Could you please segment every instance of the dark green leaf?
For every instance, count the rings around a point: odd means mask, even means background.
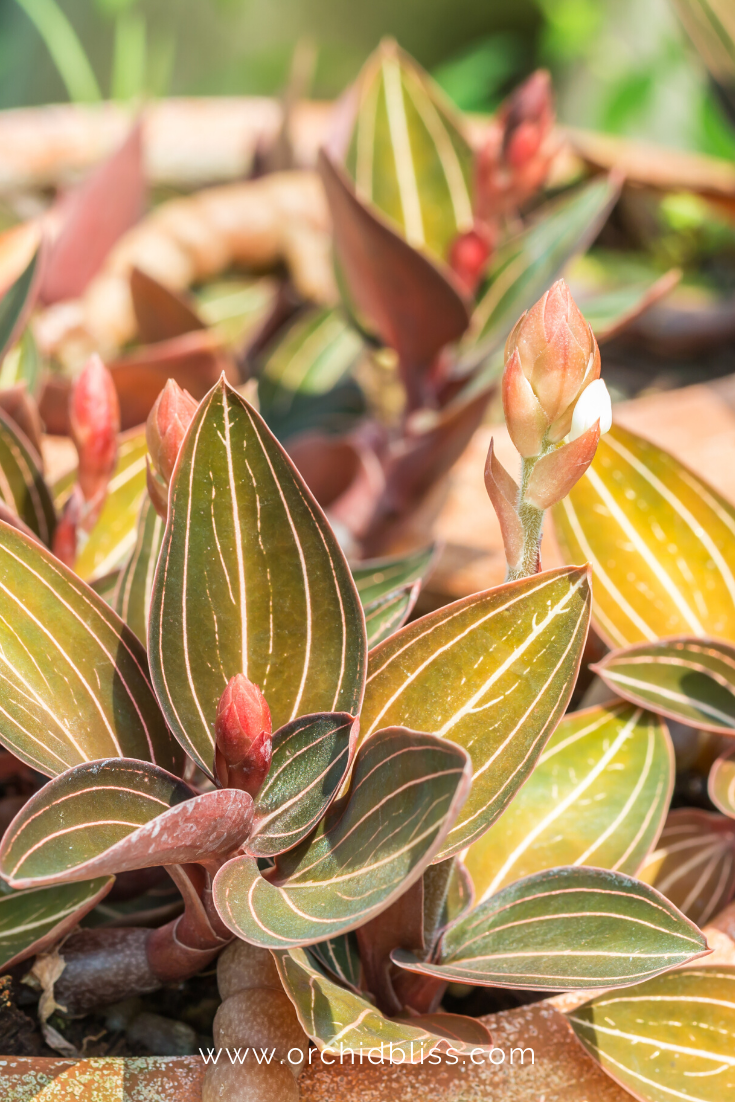
[[[56,521],[54,505],[43,475],[41,460],[34,447],[22,431],[4,412],[0,410],[0,497],[5,503],[46,545],[50,544]]]
[[[626,648],[609,653],[593,669],[616,694],[643,707],[647,707],[687,725],[718,733],[735,734],[735,647],[714,639],[676,638]]]
[[[333,807],[314,833],[296,848],[279,856],[268,880],[261,876],[256,862],[250,856],[233,859],[220,870],[214,881],[214,898],[223,921],[234,933],[253,943],[276,948],[316,943],[356,928],[385,909],[408,888],[435,857],[466,795],[469,776],[467,754],[452,743],[400,728],[378,731],[362,746],[356,758],[348,795]]]
[[[0,363],[18,335],[32,305],[32,299],[37,281],[36,277],[39,266],[40,247],[34,254],[26,268],[11,286],[0,301]]]
[[[420,583],[418,582],[390,593],[364,606],[367,633],[368,647],[372,648],[388,638],[403,625],[410,615],[419,594]]]
[[[346,562],[327,521],[285,453],[259,417],[223,378],[201,403],[183,443],[171,485],[169,514],[154,584],[148,638],[152,675],[163,710],[174,732],[205,771],[211,772],[214,748],[213,725],[218,702],[230,677],[242,672],[260,686],[268,701],[275,728],[301,715],[327,711],[359,712],[363,692],[366,646],[363,612]]]
[[[108,893],[114,882],[114,877],[107,876],[72,884],[14,892],[0,896],[0,968],[4,969],[44,950],[67,933]]]
[[[293,847],[312,831],[325,812],[340,788],[347,774],[354,752],[359,721],[346,713],[322,713],[293,720],[274,733],[272,743],[272,761],[266,780],[257,795],[254,809],[253,826],[247,845],[248,852],[255,856],[271,856]]]
[[[111,603],[121,617],[135,633],[142,643],[146,646],[148,620],[156,565],[163,537],[164,523],[155,511],[147,494],[145,494],[138,521],[136,542],[124,567],[120,574]]]
[[[312,945],[309,952],[311,957],[315,959],[319,965],[343,986],[348,988],[356,994],[360,995],[361,977],[361,963],[359,949],[355,933],[351,932],[323,942]]]
[[[364,349],[363,340],[338,311],[331,309],[320,309],[298,317],[267,359],[258,380],[258,394],[260,411],[269,428],[281,441],[308,429],[341,433],[350,429],[365,410],[365,402],[359,387],[349,375]]]
[[[477,1026],[468,1040],[461,1035],[465,1032],[452,1019],[460,1017],[451,1015],[423,1016],[414,1020],[392,1020],[386,1017],[364,997],[335,983],[319,967],[311,952],[301,949],[274,953],[283,985],[293,1004],[303,1027],[321,1051],[379,1053],[384,1061],[390,1063],[419,1063],[436,1049],[468,1052],[489,1045]]]
[[[655,890],[627,876],[597,869],[568,867],[543,872],[511,884],[449,928],[441,941],[439,963],[423,963],[402,949],[392,952],[394,962],[410,970],[456,982],[547,990],[590,988],[629,985],[691,960],[707,951],[707,942],[699,930]]]
[[[431,570],[436,556],[437,546],[433,544],[429,546],[405,555],[363,561],[352,567],[352,572],[363,607],[402,587],[418,581],[424,581]]]
[[[441,853],[445,857],[460,851],[482,834],[503,811],[528,775],[569,702],[587,632],[590,594],[586,568],[567,568],[546,572],[468,597],[409,624],[371,652],[365,699],[361,719],[361,739],[368,739],[377,729],[388,724],[409,726],[445,737],[469,750],[473,765],[472,791]]]
[[[6,525],[0,523],[0,683],[3,692],[0,713],[0,742],[39,772],[54,776],[79,763],[107,756],[140,757],[176,772],[183,759],[182,751],[170,735],[149,682],[145,652],[135,636],[100,597],[40,545]]]

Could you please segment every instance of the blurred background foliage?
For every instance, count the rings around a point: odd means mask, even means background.
[[[354,75],[382,35],[391,34],[433,74],[462,109],[473,111],[492,110],[506,91],[540,64],[552,69],[563,122],[731,158],[735,156],[735,139],[700,61],[682,31],[670,0],[518,0],[512,5],[496,0],[376,0],[356,5],[353,0],[0,0],[0,107],[110,96],[130,100],[142,95],[274,94],[284,86],[296,43],[310,38],[317,50],[312,95],[332,98]]]

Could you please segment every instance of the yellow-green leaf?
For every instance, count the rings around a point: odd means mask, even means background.
[[[0,526],[0,742],[39,772],[54,776],[77,764],[107,756],[139,757],[176,772],[183,759],[183,752],[170,735],[149,681],[146,656],[141,644],[106,602],[41,546],[4,524]]]
[[[173,731],[202,768],[211,773],[214,750],[213,726],[218,702],[230,677],[241,672],[259,685],[267,699],[276,729],[300,715],[329,711],[359,712],[363,692],[366,649],[364,616],[349,568],[328,523],[290,460],[256,412],[222,379],[202,401],[183,442],[170,488],[169,514],[154,583],[148,637],[152,677],[162,708]]]
[[[568,1015],[570,1023],[582,1044],[610,1075],[637,1098],[652,1102],[670,1102],[678,1098],[690,1102],[726,1102],[735,1096],[735,969],[711,966],[674,971],[621,992],[600,995]]]
[[[120,440],[117,464],[108,488],[108,495],[99,518],[87,541],[80,550],[75,566],[76,572],[87,581],[101,577],[123,564],[135,543],[138,517],[146,492],[146,460],[147,450],[144,431],[137,429],[123,435]]]
[[[481,902],[515,880],[555,866],[593,866],[634,875],[658,836],[667,813],[674,782],[673,748],[665,727],[654,714],[620,703],[568,714],[554,732],[529,779],[498,822],[470,848],[464,859],[474,884],[476,901]]]
[[[669,453],[616,425],[601,440],[591,468],[553,512],[555,528],[566,562],[589,561],[593,571],[593,619],[600,634],[614,648],[671,636],[717,636],[735,642],[735,509]]]
[[[43,951],[79,923],[84,916],[108,893],[115,880],[109,876],[61,886],[32,889],[0,895],[0,968],[5,969]]]
[[[445,737],[464,747],[472,755],[473,787],[441,854],[443,858],[459,851],[480,836],[503,811],[529,774],[569,702],[587,632],[590,594],[586,567],[552,570],[466,598],[409,624],[371,651],[365,698],[361,718],[361,739],[366,740],[385,725],[408,726]]]
[[[367,63],[357,82],[358,105],[345,165],[361,200],[373,204],[394,223],[411,246],[429,251],[445,260],[454,237],[472,227],[472,186],[473,156],[461,121],[442,92],[410,57],[400,50],[392,40],[385,40]]]
[[[710,773],[708,787],[710,798],[717,808],[727,816],[735,819],[735,749],[719,758],[714,764]]]
[[[640,879],[652,885],[675,904],[681,912],[702,927],[729,903],[735,889],[735,824],[728,818],[696,808],[680,808],[670,812],[657,844],[637,873]]]

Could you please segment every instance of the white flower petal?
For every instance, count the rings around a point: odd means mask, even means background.
[[[569,434],[569,441],[575,440],[590,428],[599,420],[601,434],[605,433],[610,429],[612,422],[612,413],[610,396],[604,381],[598,378],[588,385],[581,394],[574,408],[571,427]]]

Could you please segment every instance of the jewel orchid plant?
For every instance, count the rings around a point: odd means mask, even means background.
[[[319,1047],[379,1048],[411,1060],[444,1045],[465,1051],[491,1044],[480,1023],[439,1010],[448,982],[543,990],[610,988],[639,983],[708,952],[702,932],[659,892],[610,862],[563,861],[516,879],[476,901],[467,863],[541,766],[541,755],[570,702],[587,636],[591,588],[586,564],[540,571],[536,548],[543,509],[563,496],[589,463],[609,416],[600,395],[597,345],[563,285],[554,287],[519,324],[509,342],[504,391],[511,432],[523,457],[525,471],[517,497],[490,452],[489,481],[510,550],[511,579],[393,630],[368,650],[366,619],[355,578],[328,523],[288,456],[253,408],[223,378],[198,406],[170,381],[148,421],[149,479],[155,507],[167,515],[159,541],[152,507],[143,510],[137,544],[112,598],[123,618],[44,547],[8,524],[0,524],[0,640],[4,687],[0,739],[15,756],[50,778],[13,819],[0,846],[0,871],[12,891],[2,901],[6,955],[15,963],[56,946],[63,965],[53,996],[71,1015],[196,974],[234,938],[273,954],[282,985],[308,1035]],[[163,926],[84,930],[63,938],[121,876],[160,865],[166,868],[184,900],[184,912]],[[667,801],[637,831],[635,871],[658,833]],[[625,739],[631,716],[613,711],[592,723]],[[656,759],[669,792],[667,735],[658,731]]]

